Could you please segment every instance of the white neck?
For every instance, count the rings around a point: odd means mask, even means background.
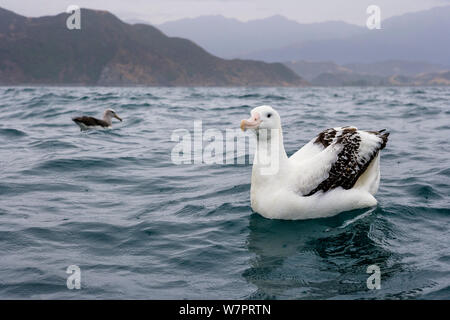
[[[107,125],[112,125],[112,116],[109,114],[105,113],[103,116],[103,121],[107,122],[109,124]]]
[[[286,165],[288,158],[284,148],[283,134],[281,128],[277,129],[267,130],[260,130],[257,134],[257,145],[252,172],[252,176],[257,179],[267,180],[282,173],[286,169]]]

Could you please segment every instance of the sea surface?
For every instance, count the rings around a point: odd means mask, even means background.
[[[188,88],[0,87],[0,299],[450,299],[450,88]],[[249,197],[251,164],[175,164],[172,155],[174,130],[194,131],[194,121],[202,121],[203,130],[216,129],[221,132],[238,128],[241,119],[248,118],[251,109],[262,104],[272,105],[281,114],[287,153],[292,154],[323,129],[335,126],[352,125],[362,129],[386,129],[391,133],[389,142],[381,157],[382,175],[377,207],[343,213],[331,218],[300,221],[281,221],[265,219],[251,210]],[[82,132],[70,119],[80,115],[100,116],[105,108],[114,108],[124,122],[115,121],[112,129]],[[72,265],[79,266],[81,275],[81,289],[67,289],[67,268]],[[369,289],[367,268],[373,264],[380,268],[380,289]]]

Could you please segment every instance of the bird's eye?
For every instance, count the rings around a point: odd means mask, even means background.
[[[272,114],[270,112],[269,114],[268,112],[267,117],[270,118]]]

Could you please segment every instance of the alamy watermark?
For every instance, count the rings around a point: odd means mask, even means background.
[[[81,11],[79,6],[75,5],[69,5],[66,10],[66,13],[70,14],[66,21],[66,25],[69,30],[80,30],[81,28]]]
[[[76,289],[81,289],[81,270],[79,266],[75,265],[71,265],[67,268],[66,273],[69,274],[69,275],[66,282],[67,288],[71,290]]]
[[[381,271],[379,266],[375,265],[371,265],[367,267],[366,273],[367,273],[371,274],[368,278],[366,282],[367,286],[368,289],[372,290],[376,289],[377,290],[381,289]]]
[[[376,29],[381,29],[381,10],[379,6],[375,5],[371,5],[367,7],[366,12],[366,13],[371,15],[367,18],[366,23],[367,28],[371,30]]]
[[[178,129],[173,131],[171,137],[171,141],[176,143],[171,150],[171,160],[174,165],[197,164],[205,164],[209,165],[218,164],[224,165],[235,164],[252,164],[257,163],[261,175],[272,175],[278,173],[282,140],[277,138],[280,134],[280,129],[275,129],[267,130],[263,129],[259,129],[257,133],[250,131],[243,132],[239,129],[226,129],[225,131],[217,129],[208,129],[203,132],[203,125],[201,119],[194,121],[194,130],[192,132],[187,129]]]

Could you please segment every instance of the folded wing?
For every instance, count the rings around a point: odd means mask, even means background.
[[[322,132],[290,158],[298,163],[300,172],[299,177],[298,191],[304,196],[310,196],[320,191],[325,192],[338,187],[345,189],[351,189],[355,184],[358,179],[366,170],[371,162],[386,145],[389,134],[385,130],[377,131],[365,131],[352,127],[341,127],[328,129]]]
[[[95,126],[107,127],[109,126],[107,122],[99,119],[94,118],[94,117],[83,116],[81,117],[77,117],[72,119],[75,123],[80,124],[82,124],[88,127]]]

